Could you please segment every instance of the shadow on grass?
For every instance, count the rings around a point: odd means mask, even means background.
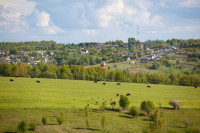
[[[173,108],[167,107],[158,107],[161,109],[174,110]]]
[[[60,125],[56,123],[57,124],[53,123],[48,124],[46,125]]]
[[[120,112],[120,110],[118,109],[105,109],[109,111]]]
[[[101,131],[99,129],[89,128],[83,128],[77,127],[79,128],[73,128],[79,130],[84,130],[84,129],[92,131]]]
[[[124,115],[119,115],[119,117],[127,118],[132,119],[134,118],[132,116]]]
[[[18,133],[16,132],[3,132],[6,133]]]

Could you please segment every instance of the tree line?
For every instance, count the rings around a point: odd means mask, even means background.
[[[80,65],[67,65],[57,66],[54,64],[46,64],[42,62],[39,63],[33,66],[28,65],[25,63],[17,63],[19,64],[11,63],[13,64],[5,63],[0,63],[0,75],[3,76],[8,76],[12,77],[16,76],[23,77],[49,78],[60,79],[83,80],[98,81],[98,80],[102,81],[117,82],[141,83],[152,84],[162,84],[171,85],[192,86],[200,86],[200,76],[196,74],[183,74],[185,73],[174,74],[166,75],[168,74],[148,73],[139,72],[137,73],[132,73],[127,70],[115,70],[99,67],[87,67]]]

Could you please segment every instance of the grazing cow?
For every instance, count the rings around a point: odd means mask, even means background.
[[[119,83],[117,83],[117,85],[122,85]]]
[[[15,81],[12,79],[10,79],[10,81]]]
[[[99,81],[94,81],[94,83],[97,83]]]
[[[18,78],[20,76],[15,76],[15,78]]]
[[[127,92],[126,96],[130,96],[132,94],[128,93]]]
[[[40,81],[38,80],[35,82],[40,83]]]
[[[195,87],[196,88],[197,88],[196,84]]]
[[[104,85],[106,85],[105,81],[103,84]]]
[[[118,96],[119,96],[119,94],[115,94]]]
[[[152,87],[148,85],[147,88],[151,88]]]

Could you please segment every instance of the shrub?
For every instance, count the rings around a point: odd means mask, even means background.
[[[56,118],[59,125],[61,125],[64,121],[64,116],[60,115],[61,116],[57,116]]]
[[[146,111],[147,115],[151,115],[150,114],[155,108],[154,104],[152,103],[154,102],[147,100],[149,101],[143,101],[141,104],[141,110]]]
[[[37,125],[36,124],[32,122],[29,126],[31,131],[32,129],[34,131],[35,130]]]
[[[17,129],[17,131],[25,133],[27,131],[28,127],[27,123],[24,121],[20,121],[22,122],[19,122]]]
[[[130,113],[132,116],[137,118],[137,115],[138,117],[140,113],[135,106],[132,106],[130,110]]]
[[[121,96],[119,102],[120,107],[124,108],[123,109],[123,110],[129,106],[130,102],[127,96]]]
[[[180,107],[180,103],[179,100],[177,100],[173,99],[175,100],[170,100],[169,103],[169,105],[173,106],[173,108],[174,110],[178,109],[178,111]]]
[[[102,119],[101,124],[104,129],[105,130],[107,126],[107,118],[105,114],[102,116]]]
[[[42,122],[45,126],[47,123],[47,117],[42,117]]]
[[[90,127],[91,123],[90,125],[90,121],[88,117],[86,117],[86,126],[89,127]]]

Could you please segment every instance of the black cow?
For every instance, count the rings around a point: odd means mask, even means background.
[[[15,78],[18,78],[20,76],[15,76]]]
[[[119,83],[117,83],[117,85],[122,85]]]
[[[197,88],[196,84],[195,87],[196,88]]]
[[[147,88],[151,88],[152,87],[148,85]]]
[[[119,94],[115,94],[118,96],[119,96]]]
[[[38,80],[35,82],[40,83],[40,81]]]
[[[12,79],[10,79],[10,81],[15,81]]]
[[[94,81],[94,83],[97,83],[99,81]]]
[[[103,84],[104,85],[106,85],[105,81]]]
[[[128,93],[127,92],[126,96],[130,96],[132,94]]]

